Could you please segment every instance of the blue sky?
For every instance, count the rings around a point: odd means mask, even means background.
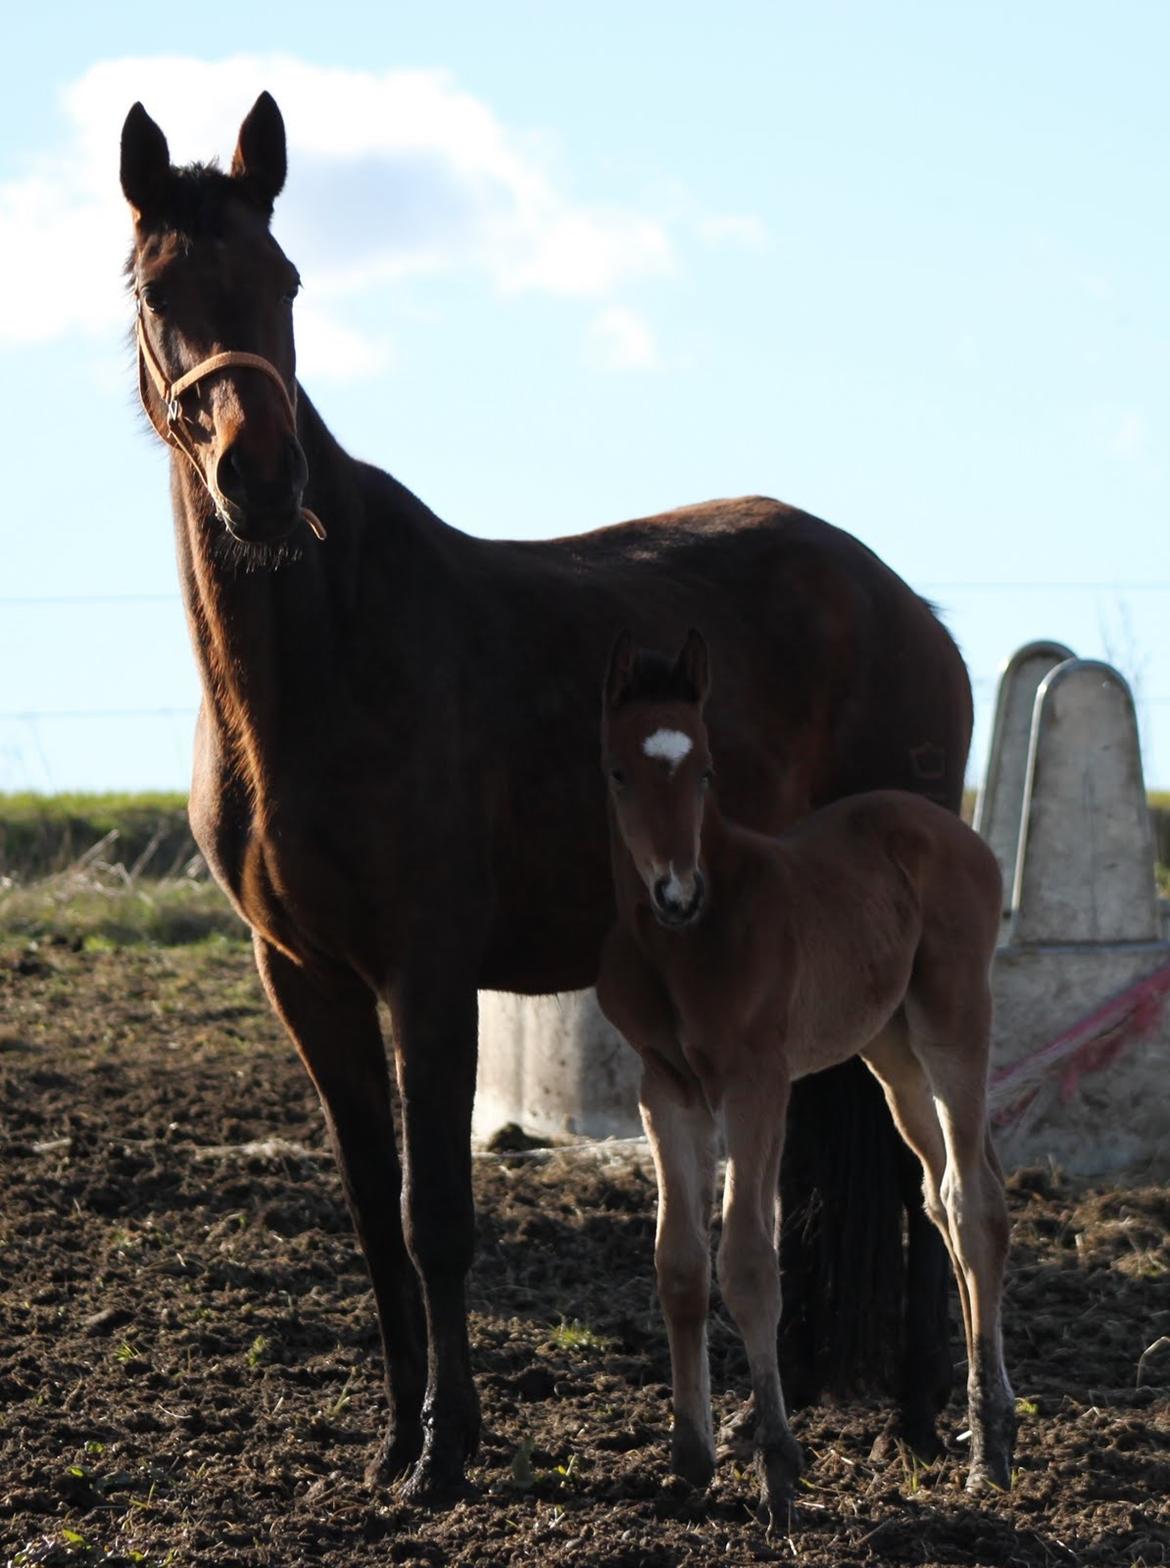
[[[117,134],[129,103],[141,97],[180,158],[230,154],[239,122],[261,87],[275,92],[289,126],[290,178],[273,226],[306,280],[297,309],[302,379],[336,434],[355,455],[381,462],[450,522],[484,536],[561,534],[715,495],[768,492],[852,530],[940,605],[972,668],[979,712],[971,782],[979,775],[997,666],[1021,642],[1044,635],[1117,663],[1135,684],[1151,785],[1170,785],[1170,564],[1166,435],[1170,424],[1170,228],[1165,219],[1170,8],[1160,3],[747,3],[331,5],[286,4],[276,13],[209,1],[198,12],[52,5],[27,10],[0,104],[0,400],[5,486],[0,522],[0,789],[186,786],[196,685],[176,588],[165,458],[137,416],[119,272],[130,231],[117,187]]]

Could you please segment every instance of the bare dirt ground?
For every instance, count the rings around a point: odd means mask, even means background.
[[[1021,1404],[1018,1476],[1012,1492],[975,1505],[964,1495],[961,1409],[946,1412],[950,1457],[925,1471],[881,1438],[888,1412],[873,1404],[810,1410],[796,1418],[809,1463],[798,1533],[768,1539],[754,1519],[754,1479],[728,1462],[702,1498],[667,1472],[669,1364],[652,1288],[653,1179],[636,1160],[589,1155],[477,1160],[480,1249],[471,1287],[472,1331],[486,1429],[469,1499],[435,1515],[366,1489],[361,1474],[383,1416],[373,1308],[309,1086],[262,1001],[244,947],[215,942],[184,948],[110,951],[0,944],[0,1565],[281,1565],[594,1564],[621,1567],[795,1561],[822,1568],[867,1564],[1100,1565],[1139,1568],[1170,1562],[1170,1339],[1170,1203],[1167,1185],[1077,1191],[1053,1173],[1024,1173],[1013,1180],[1014,1251],[1007,1316],[1009,1366]],[[726,1320],[716,1305],[712,1360],[721,1417],[730,1414],[746,1391],[745,1369]]]

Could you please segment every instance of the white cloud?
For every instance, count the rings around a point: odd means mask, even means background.
[[[381,335],[372,338],[351,328],[329,314],[302,303],[297,309],[296,326],[297,365],[314,379],[345,381],[369,379],[386,369],[393,363],[393,352],[389,340]]]
[[[517,135],[445,71],[353,71],[318,67],[290,57],[240,56],[214,63],[179,57],[129,58],[96,64],[60,95],[68,132],[64,146],[30,160],[21,176],[0,185],[0,339],[41,341],[77,332],[102,337],[128,319],[119,271],[129,240],[129,223],[117,182],[117,151],[122,119],[138,97],[164,130],[176,163],[217,154],[227,163],[241,118],[264,86],[280,101],[289,134],[290,176],[273,228],[308,280],[316,314],[299,313],[303,368],[341,376],[372,374],[386,362],[386,344],[370,344],[340,319],[344,298],[378,289],[400,276],[474,270],[502,292],[533,291],[600,300],[632,278],[663,274],[673,266],[673,246],[664,225],[637,212],[580,203],[568,194],[533,139]],[[643,360],[653,341],[627,330],[625,354]],[[617,344],[621,327],[606,329]]]
[[[652,331],[643,318],[629,308],[611,305],[598,313],[591,322],[586,333],[585,353],[586,363],[595,369],[610,371],[653,370],[661,367],[661,360]]]

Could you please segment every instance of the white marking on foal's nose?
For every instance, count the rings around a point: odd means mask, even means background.
[[[684,885],[672,868],[669,877],[663,890],[664,897],[670,903],[680,906],[685,902],[685,892]]]
[[[646,756],[667,761],[672,773],[692,749],[692,739],[683,732],[663,727],[644,739],[642,749]]]

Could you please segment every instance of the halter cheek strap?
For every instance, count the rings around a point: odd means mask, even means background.
[[[294,430],[297,410],[284,379],[274,365],[262,357],[245,351],[227,351],[210,356],[173,382],[169,382],[154,351],[144,326],[141,299],[136,296],[136,327],[140,397],[145,411],[159,436],[184,454],[211,497],[220,516],[225,516],[225,502],[208,479],[199,461],[181,404],[183,394],[206,377],[228,368],[251,368],[267,375],[279,390]],[[302,508],[301,515],[317,538],[322,541],[327,534],[319,518],[309,508]],[[159,424],[147,394],[147,376],[165,407],[165,423]]]

